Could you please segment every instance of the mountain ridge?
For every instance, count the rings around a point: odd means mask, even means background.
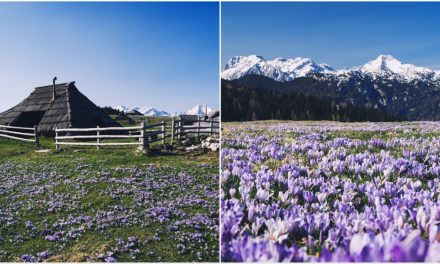
[[[168,112],[156,109],[157,108],[147,106],[143,107],[136,107],[130,108],[122,105],[118,105],[120,106],[113,107],[113,109],[126,113],[130,111],[137,111],[139,112],[145,116],[170,116],[170,114]]]
[[[123,105],[119,105],[112,108],[120,112],[122,112],[126,113],[134,110],[139,112],[145,116],[173,116],[169,112],[161,110],[159,110],[156,108],[148,106],[142,107],[133,107],[131,108]],[[181,113],[181,114],[196,115],[203,116],[207,113],[212,112],[210,111],[216,110],[204,104],[196,104],[196,105]],[[173,115],[177,115],[180,113],[176,113]]]
[[[246,56],[235,57],[226,65],[222,75],[223,80],[235,81],[245,86],[269,90],[276,90],[280,92],[293,91],[338,103],[347,103],[357,106],[376,109],[406,120],[440,120],[440,74],[428,68],[403,63],[390,55],[381,55],[363,65],[341,70],[335,70],[331,66],[315,63],[311,60],[302,58],[290,59],[282,59],[278,58],[267,62],[262,56]],[[270,82],[267,78],[275,82]]]
[[[266,76],[278,81],[287,82],[299,77],[306,77],[318,74],[328,75],[343,78],[349,75],[363,74],[373,78],[381,78],[396,79],[401,81],[410,82],[414,80],[418,80],[436,82],[440,83],[440,71],[435,71],[425,67],[421,67],[410,64],[403,63],[390,55],[380,55],[375,59],[370,61],[365,64],[360,66],[336,70],[328,64],[316,64],[312,59],[299,57],[290,59],[280,58],[276,58],[272,60],[266,60],[261,56],[251,55],[249,56],[236,56],[230,59],[224,68],[221,75],[222,79],[231,80],[237,79],[250,74]]]
[[[337,78],[330,78],[323,76],[315,75],[311,77],[300,77],[288,82],[280,82],[265,76],[259,75],[246,75],[239,79],[229,81],[237,85],[256,90],[268,90],[283,93],[296,92],[322,99],[330,102],[351,104],[357,106],[375,109],[406,120],[440,120],[440,87],[431,85],[425,82],[418,81],[414,81],[407,83],[403,83],[395,79],[379,79],[367,78],[361,75],[348,78],[343,82]],[[228,81],[222,79],[222,83]]]

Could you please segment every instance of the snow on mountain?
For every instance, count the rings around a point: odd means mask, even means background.
[[[229,60],[222,73],[222,78],[229,80],[237,79],[250,74],[262,75],[278,81],[290,81],[298,77],[311,76],[315,74],[333,75],[340,77],[344,77],[359,73],[367,75],[373,78],[386,78],[390,79],[394,78],[402,81],[409,82],[413,80],[436,81],[440,81],[440,73],[430,69],[409,64],[405,64],[390,55],[380,55],[374,60],[370,61],[363,66],[355,67],[350,69],[336,70],[326,64],[317,64],[310,59],[306,58],[299,58],[289,59],[277,58],[273,60],[265,60],[262,56],[251,55],[249,56],[236,56]]]
[[[153,107],[145,106],[147,107],[137,107],[131,108],[124,106],[117,106],[112,108],[122,112],[128,112],[132,110],[135,110],[139,112],[145,116],[171,116],[171,114],[165,111],[159,110]],[[193,115],[203,116],[207,113],[208,113],[214,109],[202,104],[196,104],[195,106],[191,108],[184,112],[184,114]],[[178,116],[178,113],[173,114]]]
[[[129,109],[128,107],[124,106],[117,106],[112,108],[118,111],[123,112],[124,112],[124,113],[128,111]]]
[[[192,115],[204,116],[205,115],[214,109],[211,108],[206,105],[200,104],[196,104],[195,106],[189,109],[185,112],[185,114]]]
[[[138,108],[140,107],[133,108],[133,109],[138,111],[144,115],[145,116],[170,116],[170,114],[168,112],[159,110],[153,107],[145,106],[147,107]]]
[[[170,116],[170,114],[168,112],[159,110],[153,107],[147,107],[149,106],[143,107],[138,107],[130,108],[123,106],[117,106],[113,108],[115,109],[122,112],[127,112],[133,110],[135,110],[141,113],[146,116]]]
[[[435,76],[435,72],[429,68],[420,67],[410,64],[404,64],[392,56],[390,55],[381,55],[374,60],[370,61],[366,64],[357,69],[363,72],[368,73],[376,78],[376,76],[383,77],[392,77],[399,78],[403,80],[410,81],[417,79],[429,79]]]
[[[230,80],[237,79],[250,74],[263,75],[279,81],[289,81],[294,79],[294,78],[306,76],[315,73],[333,74],[337,72],[333,68],[326,64],[320,64],[318,65],[308,58],[300,58],[300,57],[292,59],[277,58],[273,60],[265,60],[263,57],[255,55],[248,56],[236,56],[229,60],[222,73],[222,78]]]

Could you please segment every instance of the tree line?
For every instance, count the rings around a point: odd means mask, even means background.
[[[239,83],[232,81],[222,80],[222,92],[221,96],[222,116],[222,121],[228,122],[233,121],[276,120],[329,120],[347,122],[374,121],[400,121],[400,118],[391,115],[385,112],[370,108],[355,106],[348,103],[339,103],[292,91],[285,91],[281,92],[275,89],[259,89],[249,88]]]

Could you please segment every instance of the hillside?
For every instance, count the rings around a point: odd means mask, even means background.
[[[349,122],[352,121],[395,121],[400,119],[379,110],[356,106],[349,103],[326,100],[313,95],[309,95],[291,90],[286,84],[274,81],[267,77],[255,76],[247,76],[235,81],[222,80],[222,121],[247,121],[275,119],[282,120],[328,120]]]
[[[326,64],[316,64],[312,60],[303,58],[266,60],[259,56],[251,56],[246,57],[240,56],[232,58],[225,67],[221,75],[223,79],[236,81],[241,84],[251,88],[257,87],[261,89],[283,91],[293,91],[323,99],[330,102],[351,104],[356,106],[376,109],[405,120],[440,120],[440,74],[430,69],[403,63],[389,55],[382,55],[364,65],[348,69],[336,70]]]

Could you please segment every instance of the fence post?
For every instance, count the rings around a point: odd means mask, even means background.
[[[174,141],[175,133],[175,120],[173,116],[171,123],[172,121],[171,126],[171,143],[175,142]]]
[[[201,119],[199,115],[198,120],[197,134],[198,138],[200,135],[200,131],[201,121],[200,123]]]
[[[97,129],[97,148],[99,151],[100,147],[100,133],[99,128],[100,128],[98,124]]]
[[[144,146],[144,122],[141,122],[140,134],[140,138],[139,139],[142,150],[143,150]]]
[[[210,134],[212,137],[213,133],[213,128],[214,120],[210,120]]]
[[[181,135],[182,121],[180,120],[178,120],[177,131],[177,137],[180,141]]]
[[[55,140],[56,150],[59,150],[58,137],[58,129],[59,128],[55,127]]]
[[[145,132],[146,126],[146,124],[144,120],[141,124],[141,146],[142,150],[148,149],[149,147],[148,137]]]
[[[162,123],[161,127],[162,135],[162,145],[165,145],[166,141],[166,122],[164,121],[160,122]]]
[[[36,124],[34,127],[34,131],[35,141],[36,147],[39,147],[39,143],[38,132],[38,127]]]

